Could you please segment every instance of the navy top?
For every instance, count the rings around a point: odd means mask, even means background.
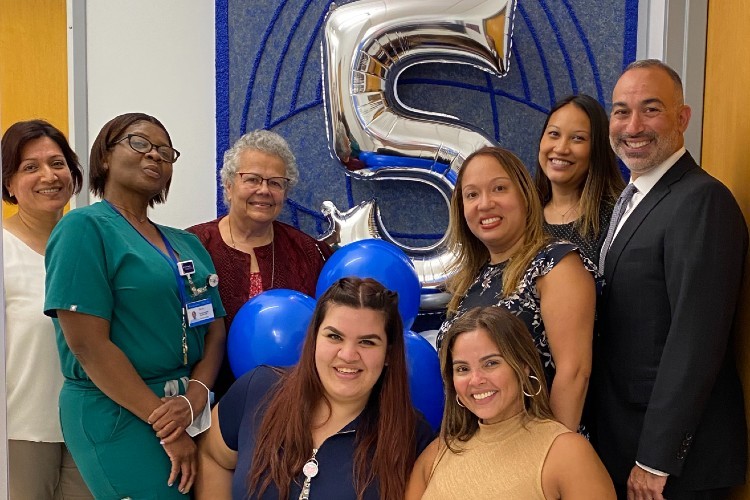
[[[249,496],[247,478],[251,467],[257,432],[271,398],[269,392],[280,379],[280,375],[269,366],[260,366],[239,378],[220,401],[218,413],[221,433],[225,443],[230,449],[239,452],[232,485],[233,499],[278,499],[280,493],[272,481],[261,497]],[[310,499],[357,499],[353,484],[353,465],[358,417],[336,433],[324,441],[316,455],[320,470],[310,483]],[[434,432],[420,414],[416,430],[417,456],[434,439]],[[289,499],[298,499],[305,479],[301,472],[290,486]],[[375,480],[365,491],[364,499],[380,500],[379,486]]]

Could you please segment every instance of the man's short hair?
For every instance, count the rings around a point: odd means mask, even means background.
[[[642,69],[657,68],[661,69],[667,73],[674,83],[681,96],[683,95],[683,86],[681,78],[675,70],[665,63],[657,59],[644,59],[640,60],[636,60],[628,65],[623,72],[623,74],[632,69]]]

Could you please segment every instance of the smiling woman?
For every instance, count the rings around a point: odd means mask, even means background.
[[[598,263],[599,259],[597,243],[601,234],[607,227],[616,201],[624,186],[609,140],[608,118],[604,109],[593,97],[583,94],[569,96],[556,103],[548,115],[541,133],[535,181],[544,209],[544,231],[557,239],[573,242],[592,263]]]
[[[77,155],[73,152],[63,134],[49,123],[39,120],[14,123],[2,137],[3,200],[18,207],[17,213],[3,221],[3,263],[5,307],[6,363],[8,418],[7,427],[9,450],[10,498],[52,499],[61,494],[66,497],[86,498],[90,495],[63,441],[58,414],[57,401],[63,379],[54,339],[53,323],[42,314],[45,279],[44,259],[46,244],[51,232],[63,215],[63,209],[73,193],[81,190],[82,174]]]
[[[319,272],[332,251],[326,243],[320,242],[289,225],[277,221],[290,190],[297,182],[299,174],[294,155],[283,137],[271,131],[257,130],[241,136],[232,147],[226,151],[220,174],[224,190],[224,202],[230,209],[226,216],[188,228],[197,235],[213,259],[219,278],[219,291],[226,310],[225,325],[227,332],[237,312],[247,300],[264,291],[279,288],[295,290],[314,297]],[[221,397],[235,379],[226,361],[221,368],[215,388],[217,397]]]
[[[371,309],[357,309],[347,306],[331,305],[328,310],[316,340],[315,360],[317,371],[324,389],[325,398],[340,405],[351,405],[364,407],[370,392],[380,376],[386,363],[387,341],[385,330],[385,317],[382,312]]]
[[[570,243],[553,242],[543,231],[543,211],[533,183],[523,163],[510,151],[495,147],[485,147],[475,152],[466,159],[459,173],[450,208],[449,245],[458,257],[454,266],[455,273],[448,281],[448,289],[453,295],[448,307],[449,318],[441,327],[438,337],[439,343],[452,323],[472,307],[493,305],[505,308],[517,314],[524,322],[537,347],[551,391],[551,405],[556,418],[572,430],[579,429],[590,371],[595,303],[595,266],[583,258],[578,248]]]
[[[403,328],[396,294],[372,279],[343,278],[332,285],[319,299],[307,332],[299,363],[287,373],[263,365],[238,379],[212,412],[216,421],[200,444],[200,454],[197,499],[217,499],[240,498],[256,499],[301,498],[392,499],[403,498],[406,480],[416,457],[430,441],[433,435],[429,425],[411,406],[407,379]]]
[[[511,312],[498,307],[473,308],[455,321],[446,334],[441,352],[441,370],[446,391],[446,402],[440,437],[427,447],[415,464],[406,495],[407,500],[436,500],[462,498],[492,498],[508,500],[549,499],[615,499],[614,488],[605,468],[588,442],[555,420],[551,411],[542,367],[535,346],[526,332],[525,325]]]

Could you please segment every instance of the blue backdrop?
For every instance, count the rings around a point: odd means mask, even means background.
[[[316,237],[327,229],[319,208],[323,200],[331,200],[342,210],[374,197],[378,199],[385,225],[393,236],[410,244],[426,244],[440,238],[447,227],[448,209],[435,189],[416,182],[351,180],[330,156],[327,143],[321,81],[320,31],[331,0],[283,0],[276,2],[256,0],[216,0],[217,172],[224,152],[244,132],[258,128],[272,129],[287,138],[298,159],[301,183],[291,192],[281,219]],[[531,171],[535,167],[538,139],[547,112],[557,100],[571,93],[586,93],[595,97],[609,110],[612,89],[623,67],[635,59],[638,0],[518,0],[514,26],[510,70],[505,78],[498,78],[466,65],[426,64],[413,67],[400,77],[399,96],[411,107],[451,114],[476,127],[519,155]],[[220,185],[217,179],[217,214],[225,213]]]

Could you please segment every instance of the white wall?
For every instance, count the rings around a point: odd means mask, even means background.
[[[215,179],[215,43],[214,2],[203,0],[93,0],[86,2],[86,57],[88,125],[88,148],[106,122],[120,113],[136,111],[145,112],[158,118],[168,129],[175,147],[182,155],[176,163],[168,201],[152,210],[150,215],[156,222],[182,228],[214,218],[216,214]],[[86,118],[74,115],[73,121]],[[78,151],[81,156],[88,156],[88,152]]]
[[[183,154],[176,164],[168,202],[152,210],[151,217],[157,222],[177,227],[186,227],[215,217],[215,84],[214,3],[207,0],[67,0],[69,29],[69,86],[71,138],[80,157],[86,164],[91,143],[104,123],[122,112],[140,111],[154,115],[166,125],[176,148]],[[4,329],[4,302],[0,293],[0,500],[7,499],[7,470]],[[76,48],[75,40],[85,40],[85,44]],[[0,266],[0,291],[3,274]],[[0,239],[0,261],[2,256],[2,243]],[[85,19],[76,16],[85,12]],[[85,79],[76,83],[75,78]]]

